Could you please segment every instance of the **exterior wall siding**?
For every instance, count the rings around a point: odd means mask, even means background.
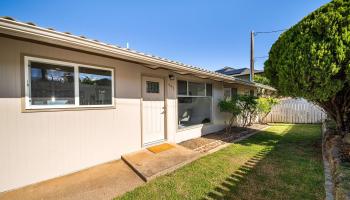
[[[141,65],[128,62],[40,44],[0,37],[0,164],[0,192],[17,188],[84,169],[99,164],[119,159],[121,155],[138,150],[142,148],[141,109],[141,75],[159,76],[164,78],[166,87],[166,102],[167,110],[165,123],[166,139],[171,142],[179,142],[213,132],[222,129],[227,115],[220,113],[216,103],[223,97],[223,83],[213,81],[213,119],[211,124],[193,127],[185,130],[177,130],[177,109],[176,80],[169,80],[168,76],[170,72],[166,70],[152,70]],[[23,112],[24,82],[24,68],[23,59],[24,55],[54,59],[98,66],[114,68],[114,85],[115,107],[103,109],[80,109],[55,111]]]
[[[5,38],[0,38],[0,123],[0,192],[70,173],[102,163],[117,159],[123,154],[140,149],[141,145],[140,99],[141,93],[141,74],[145,69],[141,66],[134,64],[62,49]],[[115,109],[80,110],[45,112],[22,112],[22,101],[24,86],[22,81],[23,69],[22,59],[25,54],[41,57],[46,57],[59,60],[64,60],[103,66],[113,67],[115,74],[115,99],[116,105]]]

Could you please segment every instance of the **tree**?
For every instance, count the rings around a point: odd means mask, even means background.
[[[242,116],[242,126],[245,127],[252,124],[252,119],[255,115],[257,108],[258,103],[257,101],[257,97],[256,97],[252,95],[236,95],[231,98],[227,100],[220,100],[218,105],[221,112],[231,113],[231,116],[225,132],[230,133],[233,126],[233,123],[237,120],[238,116]]]
[[[256,74],[254,77],[254,82],[259,83],[265,85],[270,85],[270,80],[263,75]]]
[[[269,57],[265,64],[265,73],[267,78],[271,80],[271,85],[277,89],[281,95],[304,98],[317,104],[325,110],[329,116],[334,120],[341,135],[348,133],[350,128],[350,16],[350,2],[347,0],[334,0],[313,12],[281,35],[278,40],[274,43],[269,53]]]
[[[256,74],[254,77],[254,82],[259,83],[265,85],[271,86],[270,80],[264,75],[262,74]],[[258,96],[269,96],[274,95],[274,96],[278,95],[277,93],[267,90],[266,90],[262,88],[257,88],[257,92]]]
[[[257,105],[257,113],[259,116],[259,123],[263,123],[263,122],[266,117],[271,111],[273,106],[277,104],[278,104],[278,100],[276,98],[270,97],[259,97],[257,100],[258,104]]]
[[[241,112],[240,106],[239,108],[237,101],[238,103],[238,98],[236,97],[234,97],[228,100],[220,100],[218,105],[220,110],[220,112],[225,112],[230,114],[231,116],[229,120],[228,125],[226,128],[226,133],[231,133],[231,130],[233,126],[233,123],[236,121],[237,117]]]

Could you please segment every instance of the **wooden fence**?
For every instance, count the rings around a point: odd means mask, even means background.
[[[294,123],[320,123],[325,120],[327,116],[321,108],[314,104],[309,102],[304,99],[283,99],[285,100],[280,100],[279,104],[275,105],[272,109],[271,114],[270,112],[264,121],[269,122],[275,123],[273,122]]]

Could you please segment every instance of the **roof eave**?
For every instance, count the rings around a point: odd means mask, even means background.
[[[32,40],[65,47],[106,55],[108,56],[151,65],[157,65],[176,71],[183,71],[207,77],[214,80],[219,80],[230,83],[237,83],[257,87],[253,82],[243,81],[234,77],[225,75],[196,67],[188,65],[162,58],[119,47],[73,35],[52,30],[24,23],[1,18],[0,19],[0,33],[3,34]]]

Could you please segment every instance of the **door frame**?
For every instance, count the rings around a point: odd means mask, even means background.
[[[167,93],[167,88],[166,90],[167,85],[166,76],[156,75],[152,74],[142,73],[141,76],[141,96],[140,101],[141,99],[140,106],[140,114],[141,121],[140,119],[141,125],[141,148],[143,148],[148,147],[153,145],[158,144],[158,142],[152,143],[148,145],[145,145],[144,141],[144,137],[143,124],[144,124],[143,119],[143,79],[146,77],[154,78],[158,78],[162,80],[164,88],[163,87],[164,101],[164,138],[163,142],[168,140],[167,135],[167,116],[168,112],[166,99]]]

